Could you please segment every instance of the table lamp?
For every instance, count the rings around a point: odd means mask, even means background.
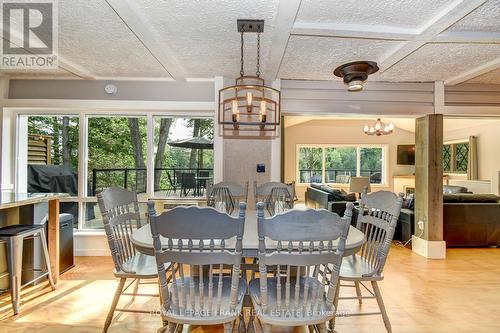
[[[371,191],[370,185],[370,181],[369,177],[351,177],[350,180],[350,184],[349,191],[351,192],[358,193],[359,197],[360,198],[363,191],[366,186],[367,188],[367,192]]]

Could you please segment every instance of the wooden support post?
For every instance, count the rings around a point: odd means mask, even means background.
[[[443,135],[443,115],[439,114],[435,114],[416,119],[416,127],[415,138],[416,142],[415,175],[416,186],[415,205],[415,232],[418,236],[420,233],[418,226],[418,221],[424,221],[424,231],[421,238],[413,237],[413,250],[418,253],[428,258],[440,259],[445,257],[446,249],[443,239],[443,167],[442,163]]]
[[[48,246],[49,256],[52,274],[55,285],[58,283],[60,271],[59,270],[59,234],[60,230],[59,225],[59,215],[60,199],[51,199],[49,202],[49,210],[48,233]]]

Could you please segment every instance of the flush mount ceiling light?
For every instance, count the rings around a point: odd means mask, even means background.
[[[368,135],[374,135],[379,136],[392,134],[394,130],[394,125],[391,123],[383,123],[379,117],[376,122],[371,126],[365,125],[364,128],[364,133]]]
[[[344,83],[348,86],[348,91],[361,91],[363,88],[363,83],[367,80],[369,75],[374,73],[378,71],[379,69],[376,62],[368,61],[355,61],[357,62],[352,62],[341,65],[334,70],[334,75],[338,77],[343,78]]]
[[[237,20],[237,24],[238,30],[241,34],[241,41],[240,76],[235,81],[235,85],[223,88],[219,92],[219,103],[218,122],[221,127],[221,136],[248,136],[271,137],[277,135],[277,129],[280,124],[280,91],[271,87],[265,85],[264,79],[260,78],[260,36],[264,29],[264,20]],[[244,68],[244,33],[256,33],[257,40],[256,71],[255,76],[251,76],[245,75]]]

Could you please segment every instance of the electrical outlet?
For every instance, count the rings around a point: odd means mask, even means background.
[[[424,230],[424,222],[422,221],[418,221],[417,225],[418,225],[419,230],[422,231]]]

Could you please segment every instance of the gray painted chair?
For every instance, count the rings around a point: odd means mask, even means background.
[[[131,296],[135,299],[135,296],[159,296],[148,294],[138,294],[140,279],[150,279],[157,278],[157,270],[154,257],[145,255],[136,251],[130,239],[133,230],[142,226],[136,192],[130,192],[124,189],[116,187],[111,187],[96,195],[97,197],[103,220],[104,226],[115,267],[114,272],[115,277],[120,279],[115,295],[104,326],[103,332],[107,332],[112,320],[115,311],[128,312],[151,313],[151,310],[137,310],[117,308],[119,300],[122,295]],[[133,292],[127,294],[126,291],[134,282]],[[126,286],[127,279],[133,280]]]
[[[256,180],[254,183],[254,190],[255,202],[263,202],[267,211],[271,216],[289,209],[292,209],[294,205],[295,189],[295,183],[288,184],[277,182],[267,182],[258,186]]]
[[[264,218],[264,204],[260,202],[258,208],[259,264],[259,278],[253,279],[249,285],[250,295],[259,320],[263,327],[264,333],[270,333],[272,325],[281,326],[289,326],[316,325],[321,333],[327,332],[326,323],[335,315],[334,298],[336,292],[339,273],[352,216],[353,204],[349,202],[343,218],[326,210],[293,210],[268,218]],[[332,269],[328,271],[320,267],[331,265]],[[268,246],[273,240],[275,245]],[[270,272],[275,276],[269,277]]]
[[[398,197],[394,193],[387,191],[380,191],[367,194],[367,189],[365,188],[362,194],[359,206],[359,212],[356,227],[365,233],[366,241],[359,254],[348,257],[343,261],[340,272],[340,281],[347,281],[354,282],[354,285],[341,285],[339,286],[355,287],[356,291],[356,297],[341,297],[337,294],[335,300],[335,305],[338,304],[339,299],[358,299],[359,303],[362,304],[362,299],[376,299],[380,312],[348,314],[345,316],[356,315],[382,315],[385,326],[388,332],[392,331],[390,323],[377,282],[383,280],[383,269],[387,259],[402,203],[403,194],[401,192]],[[360,284],[370,293],[370,296],[362,296]],[[370,282],[372,286],[373,292],[364,285],[363,282]],[[332,331],[334,330],[335,320],[330,321]]]
[[[240,316],[240,326],[244,325],[241,319],[241,311],[246,288],[246,280],[240,277],[240,270],[242,254],[242,240],[244,229],[246,204],[241,202],[239,217],[233,217],[209,207],[176,207],[158,216],[155,211],[153,202],[148,202],[148,209],[158,271],[162,308],[162,316],[169,326],[162,329],[174,333],[178,325],[188,324],[205,325],[223,324],[225,333],[230,333],[236,319]],[[166,262],[172,262],[170,270],[172,281],[169,287],[163,267]],[[225,247],[226,241],[236,238],[236,245],[232,248]],[[166,239],[166,247],[162,248],[160,236]]]
[[[239,202],[247,202],[248,194],[248,182],[246,182],[245,187],[233,182],[220,182],[207,188],[207,204],[208,206],[216,208],[217,210],[226,212],[231,215]]]

